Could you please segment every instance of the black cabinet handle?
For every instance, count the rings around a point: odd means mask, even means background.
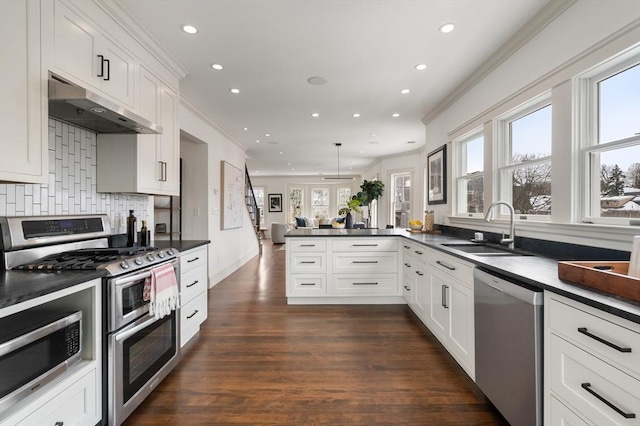
[[[315,286],[315,283],[302,283],[299,285],[306,286]]]
[[[409,268],[411,267],[411,265],[407,263],[404,264],[404,265]]]
[[[354,282],[351,284],[356,285],[378,285],[378,283],[376,282]]]
[[[200,281],[196,280],[193,283],[189,284],[186,286],[187,288],[191,287],[195,285]]]
[[[424,274],[422,272],[418,271],[416,271],[416,274],[420,276],[423,276]]]
[[[415,253],[419,255],[422,255],[423,253],[423,252],[416,250],[415,249]]]
[[[353,247],[376,247],[379,245],[377,244],[352,244]]]
[[[101,73],[97,74],[97,77],[104,77],[104,56],[102,55],[97,55],[98,58],[100,58],[100,72]]]
[[[187,260],[187,263],[189,263],[199,260],[199,257],[197,257],[190,260]]]
[[[377,261],[352,261],[353,264],[376,264],[379,262]]]
[[[446,291],[448,288],[448,286],[444,285],[442,285],[442,304],[441,302],[442,306],[446,309],[450,307],[447,304]]]
[[[59,422],[55,422],[54,426],[63,426],[64,424],[64,422],[57,421]]]
[[[105,64],[106,62],[107,68],[107,74],[105,78],[104,77],[104,81],[109,81],[110,79],[110,60],[106,59],[104,59]]]
[[[191,319],[194,316],[200,311],[196,310],[191,314],[192,315],[187,316],[187,319]]]
[[[315,244],[302,244],[299,246],[304,247],[315,247]]]
[[[637,417],[634,413],[626,413],[613,404],[597,393],[592,389],[590,383],[581,383],[581,387],[591,394],[622,416],[627,419],[632,419]]]
[[[577,331],[591,338],[612,348],[620,352],[631,353],[633,349],[626,347],[621,347],[604,339],[589,332],[586,327],[578,327]]]
[[[304,264],[314,264],[317,262],[313,261],[302,261],[299,263]]]
[[[449,265],[441,261],[436,261],[436,263],[450,270],[456,270],[456,268]]]

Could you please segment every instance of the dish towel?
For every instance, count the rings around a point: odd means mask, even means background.
[[[150,277],[146,278],[143,298],[150,301],[149,310],[149,314],[158,319],[170,314],[171,312],[179,307],[179,293],[177,280],[174,269],[172,264],[166,264],[152,269]]]

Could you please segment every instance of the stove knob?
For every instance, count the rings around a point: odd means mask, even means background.
[[[135,259],[134,262],[137,265],[142,265],[143,263],[143,262],[142,258],[139,257]]]
[[[150,261],[154,261],[155,259],[155,258],[153,254],[149,254],[148,253],[147,258]]]
[[[161,251],[160,250],[157,254],[158,257],[161,258],[161,259],[165,257],[165,253]]]
[[[128,269],[130,267],[130,263],[129,265],[128,261],[125,260],[121,262],[120,265],[122,269]]]
[[[174,252],[171,248],[167,250],[167,254],[172,256],[173,254],[174,256]]]

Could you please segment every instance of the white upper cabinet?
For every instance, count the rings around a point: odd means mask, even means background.
[[[106,37],[77,13],[58,0],[54,6],[54,47],[52,71],[69,80],[84,87],[90,87],[107,95],[130,109],[136,110],[134,88],[136,62],[133,56],[127,53]]]
[[[0,87],[2,93],[0,97],[0,181],[11,181],[29,183],[44,183],[48,181],[47,79],[41,65],[40,3],[32,1],[0,1]]]

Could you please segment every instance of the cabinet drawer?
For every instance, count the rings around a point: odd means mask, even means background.
[[[366,252],[362,253],[335,253],[333,257],[333,273],[393,273],[398,271],[398,264],[397,253],[393,252],[383,252],[377,253]]]
[[[326,238],[314,238],[310,239],[292,238],[288,238],[287,241],[287,249],[291,251],[302,252],[307,252],[318,251],[322,252],[326,251],[327,247],[327,242]]]
[[[202,248],[197,248],[186,251],[180,254],[180,269],[182,273],[194,268],[206,265],[206,247],[200,247]]]
[[[207,287],[207,281],[206,268],[202,266],[197,268],[189,270],[181,274],[180,284],[181,292],[181,302],[183,305],[191,300],[199,294],[206,291]]]
[[[290,278],[290,291],[288,296],[307,296],[322,295],[326,294],[326,274],[292,274]]]
[[[100,419],[98,415],[97,408],[99,405],[96,399],[96,371],[95,369],[79,379],[21,421],[17,424],[27,426],[46,424],[83,425],[92,425],[97,423]]]
[[[326,272],[326,253],[296,253],[294,252],[290,254],[290,272],[315,272],[322,273]]]
[[[579,417],[572,411],[554,397],[550,397],[550,402],[549,425],[564,426],[588,426],[590,425]]]
[[[444,254],[434,250],[429,250],[429,264],[434,268],[447,274],[452,276],[468,286],[473,287],[473,265],[446,254]]]
[[[180,337],[181,347],[185,345],[199,330],[200,326],[207,318],[207,293],[205,292],[197,296],[192,300],[181,307],[180,318],[181,322],[180,327],[181,333]]]
[[[397,251],[398,247],[398,240],[392,237],[386,238],[376,238],[362,237],[360,238],[337,238],[332,241],[332,249],[335,251]]]
[[[550,344],[551,391],[586,418],[598,425],[637,425],[640,414],[640,381],[635,379],[592,355],[580,349],[556,335],[551,333]],[[599,395],[622,412],[637,416],[627,419],[592,393]]]
[[[617,319],[618,324],[556,300],[552,295],[547,308],[550,312],[550,327],[553,332],[562,336],[586,351],[597,355],[617,367],[633,374],[640,374],[640,334],[619,324],[626,323],[623,319]],[[628,322],[629,327],[637,326]],[[609,316],[610,320],[616,320],[616,318]],[[603,311],[598,314],[605,314]]]
[[[343,275],[333,275],[333,294],[338,295],[359,295],[363,296],[376,295],[399,295],[397,274],[347,274]]]

